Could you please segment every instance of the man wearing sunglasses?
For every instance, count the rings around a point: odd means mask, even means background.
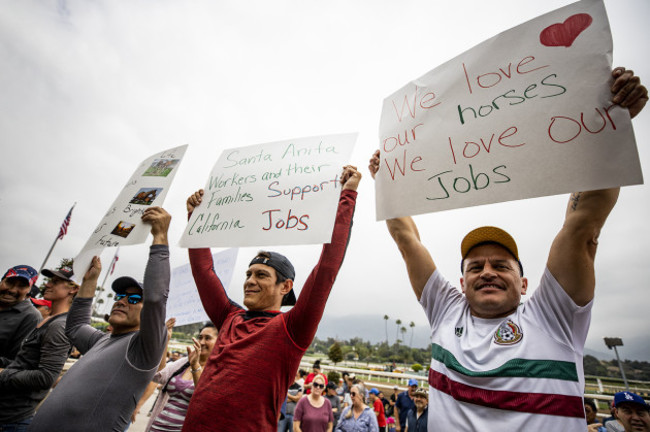
[[[133,277],[120,277],[113,282],[112,288],[115,292],[115,301],[108,319],[113,329],[112,334],[106,334],[90,326],[91,307],[101,269],[101,263],[98,257],[94,257],[68,315],[65,333],[83,356],[66,374],[40,408],[31,425],[30,431],[55,431],[125,430],[138,401],[156,371],[165,348],[167,333],[165,325],[166,303],[169,287],[170,275],[167,233],[171,217],[165,210],[159,207],[153,207],[144,211],[142,221],[151,225],[153,240],[142,285]]]

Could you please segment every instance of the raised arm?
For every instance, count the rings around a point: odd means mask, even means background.
[[[552,244],[547,265],[548,269],[575,303],[583,307],[593,299],[595,286],[594,261],[600,233],[608,216],[616,203],[620,188],[573,193],[570,197],[563,226]],[[633,119],[643,108],[648,100],[648,92],[631,70],[618,67],[612,73],[614,80],[611,89],[613,96],[612,101],[629,110],[630,115]]]
[[[351,233],[352,221],[356,203],[357,189],[361,176],[355,166],[345,166],[341,178],[342,189],[339,201],[331,242],[324,245],[318,262],[306,280],[294,308],[285,315],[288,332],[297,345],[305,349],[309,346],[316,332],[318,325],[323,314],[326,302],[344,258]]]
[[[411,217],[402,217],[400,218],[390,219],[386,220],[388,231],[395,242],[404,260],[413,290],[419,301],[423,290],[426,283],[436,268],[433,260],[429,252],[421,242],[417,226]],[[380,167],[380,152],[378,149],[372,156],[369,163],[369,169],[373,180]]]
[[[91,310],[92,303],[97,285],[97,281],[102,269],[101,261],[99,257],[95,256],[83,278],[82,283],[69,311],[66,320],[65,334],[73,345],[83,354],[84,354],[100,339],[104,336],[103,332],[90,326]]]
[[[217,329],[220,329],[225,318],[232,308],[239,307],[230,301],[218,276],[214,271],[212,255],[209,248],[202,248],[198,249],[188,249],[189,258],[193,276],[205,311],[206,313]],[[201,204],[203,197],[204,191],[200,189],[188,197],[186,204],[189,217],[197,206]]]
[[[167,234],[171,220],[171,215],[161,207],[151,207],[146,210],[142,216],[142,221],[151,225],[151,232],[153,239],[143,281],[143,305],[140,315],[140,330],[129,348],[128,357],[134,366],[144,369],[151,369],[159,365],[166,341],[167,331],[165,324],[166,306],[170,282],[170,275],[169,252]]]
[[[167,337],[165,347],[161,356],[161,359],[158,367],[158,371],[163,370],[167,364],[167,356],[169,344],[172,336],[174,326],[176,321],[176,317],[170,317],[165,323],[167,333]]]

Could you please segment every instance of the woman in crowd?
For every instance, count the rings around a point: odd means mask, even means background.
[[[320,375],[324,377],[325,381],[325,385],[327,385],[328,381],[326,376],[322,374],[321,369],[320,362],[320,358],[313,363],[312,370],[307,376],[304,381],[303,387],[304,387],[306,394],[310,394],[311,390],[311,384],[316,375]]]
[[[321,374],[317,374],[312,381],[312,390],[310,394],[300,399],[297,404],[295,409],[293,427],[294,432],[331,432],[333,425],[333,414],[331,405],[328,399],[323,396],[326,384],[326,378]]]
[[[338,432],[378,432],[379,429],[376,416],[373,410],[365,404],[365,389],[363,384],[357,383],[350,388],[350,395],[352,404],[344,409],[340,417],[336,430]]]
[[[153,381],[163,385],[161,392],[152,411],[152,415],[146,430],[151,432],[170,431],[181,431],[187,408],[195,387],[201,375],[202,370],[215,344],[217,336],[217,330],[212,323],[208,323],[201,329],[198,339],[194,338],[194,349],[188,348],[188,357],[169,363],[155,375]]]

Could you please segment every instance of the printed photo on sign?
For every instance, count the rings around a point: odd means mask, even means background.
[[[151,224],[141,223],[141,219],[146,209],[152,206],[163,206],[167,194],[188,146],[183,145],[157,152],[140,162],[108,208],[80,252],[75,258],[74,270],[78,274],[84,274],[90,264],[93,256],[101,254],[103,248],[138,244],[146,241],[151,229]]]
[[[143,205],[151,205],[163,189],[164,188],[141,188],[133,198],[128,203]]]
[[[120,221],[116,226],[111,233],[112,234],[122,237],[126,238],[131,232],[135,226],[135,224],[127,223],[129,222]]]
[[[156,176],[165,177],[171,173],[175,166],[179,163],[180,159],[155,159],[151,165],[143,174],[143,176]]]

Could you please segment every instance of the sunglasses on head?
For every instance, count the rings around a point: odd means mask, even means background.
[[[142,301],[142,296],[138,294],[116,294],[114,298],[115,298],[115,301],[119,301],[126,297],[129,304],[136,304]]]
[[[351,390],[350,394],[351,396],[355,396],[359,394],[356,392],[352,392]]]
[[[315,383],[314,381],[313,386],[313,387],[317,388],[321,388],[321,389],[325,388],[325,385],[323,384]]]

